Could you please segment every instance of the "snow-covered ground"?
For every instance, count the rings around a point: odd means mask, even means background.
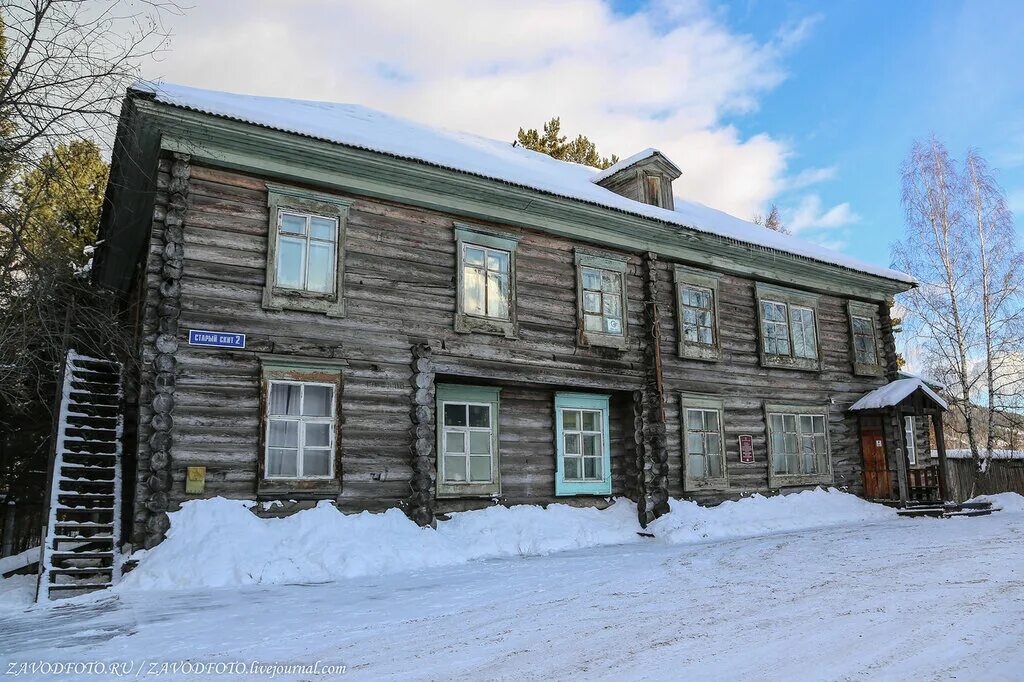
[[[1024,679],[1024,506],[1018,496],[1000,498],[1004,510],[986,518],[899,519],[886,512],[858,522],[827,510],[849,502],[801,497],[787,504],[821,508],[816,528],[798,530],[778,502],[754,500],[719,509],[726,522],[677,508],[657,537],[546,554],[460,561],[392,573],[375,563],[377,572],[321,584],[271,584],[165,591],[129,587],[95,600],[50,607],[0,611],[0,667],[35,661],[118,661],[140,666],[176,661],[346,665],[346,679],[515,679],[580,677],[595,679]],[[737,524],[754,516],[770,519],[750,529],[757,537],[735,539]],[[65,675],[26,674],[25,679],[112,679],[77,673]],[[255,680],[269,676],[242,672],[217,678]],[[303,673],[277,675],[275,679],[327,679]],[[166,679],[197,679],[180,671]],[[477,533],[489,525],[477,519]]]

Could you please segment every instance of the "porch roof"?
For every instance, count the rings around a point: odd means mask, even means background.
[[[928,398],[943,410],[949,409],[947,403],[936,392],[932,390],[924,380],[918,377],[912,377],[897,380],[867,393],[858,400],[849,410],[854,411],[861,411],[881,409],[898,405],[919,390]]]

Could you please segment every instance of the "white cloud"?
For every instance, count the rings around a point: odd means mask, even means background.
[[[813,27],[814,18],[781,27],[773,39],[762,43],[725,25],[726,11],[709,9],[701,0],[678,3],[659,0],[628,16],[614,13],[602,0],[526,0],[515,2],[437,0],[415,4],[399,0],[341,3],[324,0],[256,0],[243,4],[198,0],[173,27],[172,50],[145,70],[148,77],[236,92],[359,103],[425,122],[511,141],[520,126],[539,126],[552,115],[561,116],[567,134],[586,133],[605,154],[629,155],[647,146],[658,146],[684,170],[676,193],[747,218],[786,186],[787,144],[765,133],[746,137],[728,123],[728,117],[756,111],[760,97],[784,80],[783,58]],[[799,174],[794,181],[804,186],[828,168]]]
[[[804,169],[791,177],[787,180],[785,189],[791,191],[798,190],[833,179],[835,177],[837,169],[834,165],[829,167],[813,168]]]
[[[823,210],[821,197],[815,193],[803,197],[795,209],[789,210],[786,216],[784,212],[785,224],[795,233],[816,230],[833,230],[860,221],[860,216],[853,211],[849,204],[844,202]]]

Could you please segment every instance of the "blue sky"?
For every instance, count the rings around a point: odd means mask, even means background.
[[[1022,225],[1024,216],[1024,2],[1004,0],[830,0],[737,0],[723,4],[704,0],[462,0],[343,2],[332,0],[195,0],[171,22],[172,48],[144,69],[144,76],[201,87],[253,94],[358,103],[422,122],[512,141],[519,126],[538,126],[554,114],[562,117],[564,133],[585,133],[605,152],[628,156],[651,145],[663,150],[684,172],[675,185],[676,194],[748,218],[776,202],[799,235],[877,264],[889,265],[889,244],[903,234],[898,168],[913,139],[936,133],[956,155],[975,145],[1001,173],[1001,180]]]

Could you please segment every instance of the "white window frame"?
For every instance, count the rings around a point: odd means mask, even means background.
[[[269,379],[265,418],[264,451],[264,479],[272,481],[289,480],[333,480],[335,475],[336,438],[337,385],[332,383],[292,380]],[[296,476],[274,476],[269,474],[269,450],[274,449],[292,449],[279,446],[272,446],[270,442],[270,427],[273,422],[298,422],[298,443],[296,453]],[[329,471],[328,475],[310,476],[304,475],[303,468],[305,449],[306,424],[329,424]],[[298,415],[270,415],[271,396],[275,385],[300,385],[300,402]],[[320,416],[302,416],[305,398],[305,390],[307,386],[325,387],[331,391],[331,413],[330,417]],[[325,448],[317,447],[311,450],[323,451]]]
[[[573,478],[563,475],[563,480],[567,483],[601,483],[608,477],[604,469],[604,441],[606,435],[603,428],[606,417],[606,411],[601,409],[568,406],[561,408],[563,450],[562,459],[563,473],[565,469],[565,461],[569,459],[579,459],[580,476]],[[598,449],[596,455],[585,455],[583,443],[585,436],[597,436]],[[600,476],[594,477],[586,477],[585,472],[585,463],[586,459],[597,459]],[[565,444],[569,435],[575,435],[579,436],[580,449],[579,453],[568,453]],[[579,414],[579,428],[573,429],[564,426],[566,412],[574,412]],[[598,425],[598,430],[583,429],[583,413],[594,414]]]
[[[908,464],[912,465],[917,465],[916,430],[916,421],[914,415],[904,415],[904,436]]]
[[[440,417],[442,436],[440,459],[441,481],[446,485],[487,485],[494,482],[495,472],[495,462],[493,442],[495,422],[495,414],[490,402],[478,402],[454,399],[441,401]],[[489,449],[487,456],[490,461],[489,470],[489,477],[485,480],[471,480],[471,463],[473,457],[481,458],[480,454],[472,454],[470,448],[471,433],[488,433]],[[453,433],[463,434],[464,452],[461,457],[465,460],[466,479],[461,481],[457,480],[450,480],[447,475],[447,459],[456,455],[449,453],[447,446],[449,437]],[[466,406],[467,418],[467,424],[463,426],[448,425],[444,423],[446,408],[450,405]],[[469,425],[469,407],[485,407],[488,412],[488,427],[474,427]]]

